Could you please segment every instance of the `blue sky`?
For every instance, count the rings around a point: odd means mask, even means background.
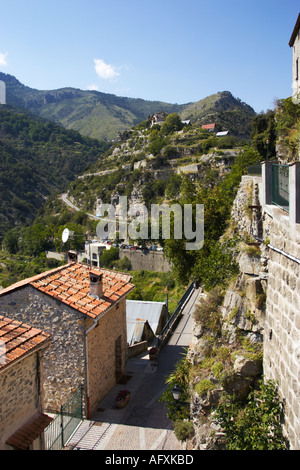
[[[274,100],[292,95],[292,51],[288,44],[300,10],[299,0],[158,0],[0,0],[1,23],[0,34],[0,71],[13,75],[25,85],[41,90],[57,89],[68,86],[83,89],[91,89],[123,96],[176,103],[194,102],[214,93],[227,90],[254,108],[256,112],[274,108]]]

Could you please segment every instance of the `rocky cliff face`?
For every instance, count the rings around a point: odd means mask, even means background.
[[[239,268],[239,274],[224,291],[217,287],[208,293],[201,294],[194,318],[194,333],[192,345],[189,351],[189,358],[192,364],[191,397],[192,395],[191,412],[196,436],[188,444],[192,449],[207,450],[217,450],[226,449],[226,438],[215,417],[215,410],[224,391],[242,398],[247,396],[252,385],[262,377],[262,352],[264,329],[266,293],[267,283],[267,257],[265,245],[256,243],[249,237],[249,233],[258,233],[260,225],[260,215],[257,211],[257,187],[253,186],[253,179],[244,177],[232,209],[232,230],[239,234],[241,239],[237,261]]]

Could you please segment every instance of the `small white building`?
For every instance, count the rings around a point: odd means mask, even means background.
[[[289,46],[293,48],[293,101],[298,104],[300,104],[300,75],[299,77],[300,71],[300,17],[300,13],[299,13],[294,29],[289,42]]]
[[[98,242],[94,242],[90,243],[86,243],[85,245],[85,249],[84,256],[86,260],[87,263],[94,267],[99,267],[101,266],[100,261],[100,257],[102,253],[105,249],[110,249],[111,245],[106,244]]]
[[[222,132],[217,132],[216,136],[219,137],[224,137],[228,135],[229,133],[229,131],[220,131]]]
[[[1,106],[3,103],[5,106],[6,102],[6,87],[5,82],[0,80],[0,102]]]

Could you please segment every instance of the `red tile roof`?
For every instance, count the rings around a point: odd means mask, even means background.
[[[202,129],[215,129],[216,125],[215,123],[211,123],[211,124],[202,125]]]
[[[40,412],[36,412],[33,416],[16,431],[6,442],[8,444],[17,449],[22,450],[27,450],[28,448],[33,442],[44,430],[50,423],[54,419],[47,415]]]
[[[30,326],[24,323],[0,315],[0,371],[29,352],[40,349],[50,339],[50,335],[39,329]]]
[[[103,295],[99,300],[89,295],[89,274],[90,270],[89,266],[78,263],[71,263],[69,264],[41,274],[20,282],[0,291],[0,297],[5,294],[24,286],[29,285],[48,295],[93,318],[95,318],[103,313],[116,302],[130,292],[135,287],[130,282],[132,276],[122,273],[98,268],[93,268],[93,272],[102,273],[103,289]]]

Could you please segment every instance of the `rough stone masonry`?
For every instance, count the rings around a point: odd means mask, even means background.
[[[264,329],[264,376],[266,380],[273,380],[278,384],[280,397],[284,404],[284,420],[283,427],[290,444],[292,450],[300,450],[300,229],[299,224],[291,223],[288,213],[273,205],[263,205],[261,178],[244,175],[235,202],[233,216],[239,227],[249,230],[249,235],[260,235],[266,248],[263,252],[267,260],[267,288],[266,315]],[[261,209],[259,220],[255,220],[255,210],[249,225],[249,210],[246,216],[249,200],[249,188],[252,188],[252,196],[257,196]]]

